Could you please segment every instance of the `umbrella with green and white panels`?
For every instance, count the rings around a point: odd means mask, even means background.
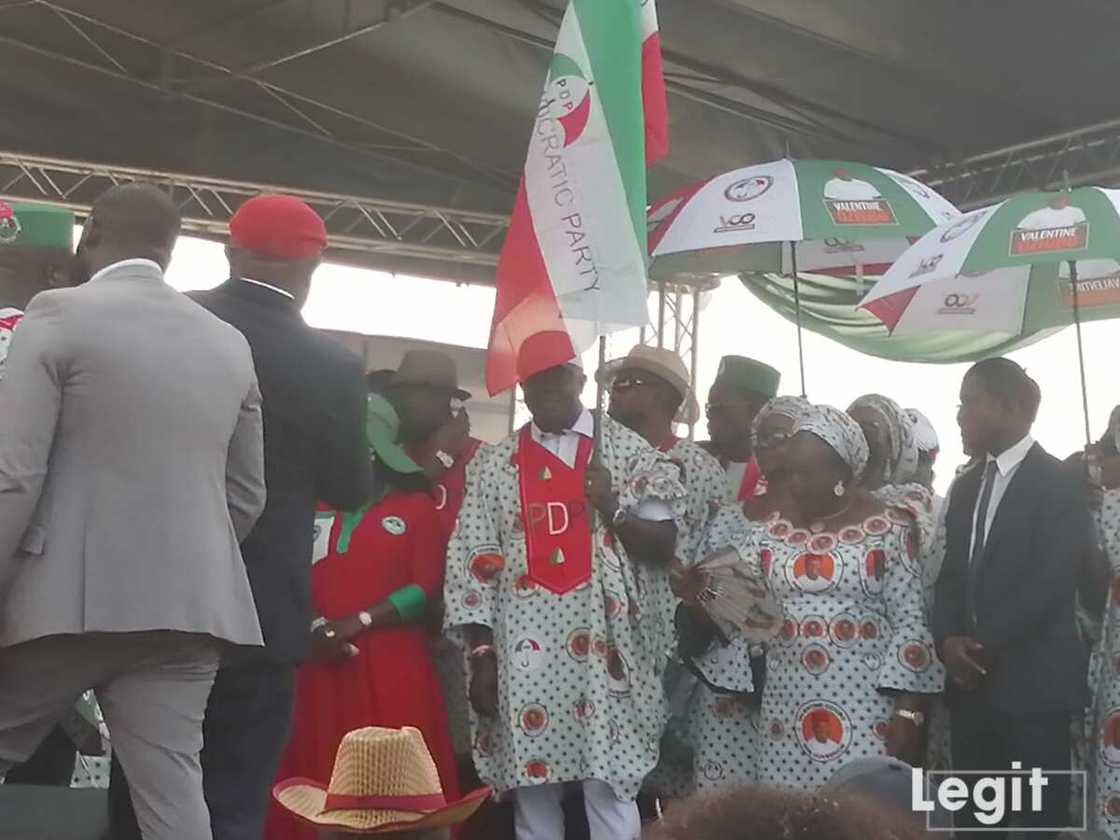
[[[860,304],[876,316],[896,335],[956,330],[1018,335],[1071,324],[1077,321],[1120,317],[1120,190],[1085,187],[1070,191],[1022,193],[996,205],[971,212],[926,234],[895,262]],[[1071,267],[1077,278],[1076,287],[1071,277]]]
[[[1091,438],[1080,322],[1120,317],[1120,190],[1084,187],[1069,191],[1024,193],[988,208],[976,210],[925,235],[897,260],[861,303],[896,335],[957,330],[1016,336],[1072,324],[1076,325],[1086,441]]]
[[[690,186],[653,204],[648,214],[652,277],[668,279],[678,274],[741,274],[747,272],[792,273],[791,244],[795,246],[798,271],[853,274],[856,269],[877,275],[922,234],[960,213],[936,191],[901,173],[856,162],[784,159],[729,171]]]

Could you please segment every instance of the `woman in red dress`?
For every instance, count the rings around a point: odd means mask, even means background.
[[[386,399],[370,396],[367,431],[373,453],[376,489],[371,504],[357,513],[335,515],[328,553],[312,567],[312,597],[319,616],[313,627],[313,660],[299,669],[291,735],[277,778],[305,777],[327,785],[342,736],[355,729],[368,726],[394,727],[413,726],[420,730],[436,762],[445,795],[451,802],[458,798],[456,767],[441,690],[429,655],[424,622],[428,606],[440,599],[443,573],[443,553],[437,514],[424,473],[396,443],[400,420]],[[265,836],[271,840],[314,840],[315,833],[273,803]]]

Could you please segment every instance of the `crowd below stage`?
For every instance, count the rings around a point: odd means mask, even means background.
[[[1108,597],[1120,534],[1120,413],[1100,442],[1062,463],[1030,437],[1041,389],[1014,361],[980,360],[962,378],[958,419],[967,455],[944,500],[932,492],[938,437],[924,416],[878,393],[861,396],[844,410],[781,394],[778,371],[746,356],[726,355],[705,404],[710,441],[696,443],[675,434],[702,412],[684,364],[671,352],[640,346],[594,373],[611,397],[603,417],[580,402],[588,378],[578,359],[550,357],[557,335],[531,335],[519,349],[519,378],[531,421],[495,446],[474,440],[454,362],[436,351],[410,351],[397,369],[372,372],[298,317],[327,239],[322,221],[307,205],[282,195],[247,200],[229,224],[230,279],[213,291],[183,296],[162,282],[179,229],[178,212],[156,188],[130,184],[100,198],[72,255],[68,213],[32,205],[5,207],[19,235],[0,246],[0,336],[9,347],[0,387],[0,772],[21,783],[75,751],[57,724],[85,691],[94,689],[113,738],[113,837],[310,840],[322,832],[442,831],[476,814],[461,836],[499,836],[481,808],[491,791],[510,804],[518,840],[559,840],[575,831],[572,802],[580,804],[592,840],[632,840],[662,810],[661,837],[724,836],[727,826],[805,825],[827,817],[853,835],[884,818],[824,796],[858,766],[873,774],[908,766],[967,771],[1022,766],[1089,770],[1088,810],[1070,776],[1052,775],[1040,813],[1020,815],[1020,828],[1089,824],[1120,838],[1120,604]],[[771,634],[750,634],[713,616],[712,562],[759,582],[779,620]],[[697,793],[719,796],[710,808],[691,801]],[[958,831],[979,827],[958,814]]]

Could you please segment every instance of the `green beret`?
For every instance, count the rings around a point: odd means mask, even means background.
[[[0,247],[32,247],[60,249],[69,252],[73,247],[73,231],[76,220],[73,212],[64,208],[39,203],[7,202],[0,200]]]
[[[736,387],[758,393],[772,399],[777,395],[780,379],[779,371],[761,362],[741,356],[726,356],[721,359],[716,378],[715,384]]]

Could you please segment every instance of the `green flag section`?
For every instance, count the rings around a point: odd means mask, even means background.
[[[642,48],[655,24],[635,0],[571,0],[563,19],[530,139],[525,169],[497,270],[497,293],[487,359],[487,388],[493,395],[538,372],[571,359],[602,335],[648,322],[645,236],[647,119],[643,102],[656,100],[648,75],[643,80],[643,57],[650,58],[650,50]],[[664,121],[663,111],[653,118]]]
[[[954,330],[910,335],[891,335],[885,325],[869,312],[858,308],[861,299],[874,280],[859,281],[854,278],[810,274],[799,276],[802,326],[859,352],[895,361],[944,364],[974,361],[996,355],[1002,355],[1033,343],[1054,333],[1055,328],[1040,328],[1031,333],[1013,337]],[[797,323],[792,277],[772,274],[747,274],[739,276],[742,283],[761,301],[792,323]]]

